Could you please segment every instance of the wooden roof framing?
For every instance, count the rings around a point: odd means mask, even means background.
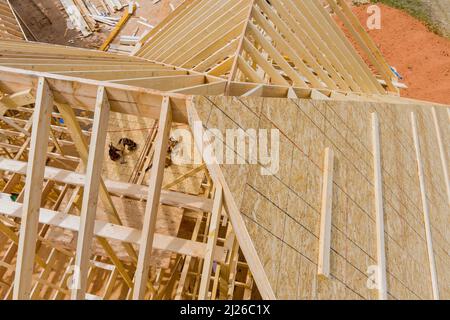
[[[334,96],[346,97],[352,95],[364,98],[375,96],[387,98],[391,95],[377,93],[373,94],[348,91],[337,89],[301,87],[302,86],[242,82],[236,81],[227,82],[224,78],[204,72],[186,69],[138,57],[120,55],[91,50],[30,42],[0,41],[0,67],[4,70],[17,70],[18,73],[31,75],[40,73],[45,73],[48,78],[70,79],[74,82],[90,83],[90,81],[104,82],[111,86],[134,86],[136,91],[145,88],[177,94],[210,95],[229,95],[234,96],[249,95],[265,97],[291,97],[319,99],[327,98]],[[8,77],[7,72],[4,76]]]
[[[179,124],[189,127],[198,117],[192,102],[192,95],[215,95],[376,101],[410,103],[399,98],[389,68],[377,49],[354,19],[344,1],[327,0],[330,6],[368,56],[371,64],[376,70],[374,74],[336,24],[333,16],[317,1],[278,0],[187,0],[146,36],[138,46],[134,57],[91,50],[20,41],[14,38],[0,41],[0,235],[0,259],[0,298],[112,298],[115,286],[125,288],[119,298],[197,298],[204,299],[244,297],[274,298],[275,296],[220,166],[215,163],[197,167],[163,186],[166,147],[170,129]],[[112,180],[100,174],[108,120],[112,112],[160,120],[145,160],[152,159],[149,186],[145,185],[144,177],[128,182]],[[155,227],[162,205],[185,210],[194,227],[184,237],[160,233]],[[113,201],[113,195],[146,203],[142,229],[123,225]],[[193,195],[168,189],[197,172],[204,172],[206,181],[202,183],[205,194]],[[69,249],[48,236],[55,228],[79,233],[76,248]],[[151,249],[168,251],[174,254],[169,267],[156,269],[149,263],[158,253]],[[67,283],[73,265],[80,267],[80,287],[68,288]],[[93,276],[105,273],[107,278],[101,290],[92,291]],[[101,205],[109,220],[97,218],[97,200]],[[104,254],[99,255],[91,250],[93,241],[99,244]]]
[[[328,0],[329,4],[338,17],[350,31],[354,39],[363,49],[378,73],[374,75],[339,27],[334,19],[319,1],[307,1],[285,0],[274,1],[258,0],[205,1],[194,0],[186,1],[162,23],[145,36],[137,46],[135,55],[144,58],[224,78],[229,82],[245,82],[320,89],[324,89],[371,94],[382,94],[386,92],[377,77],[386,83],[387,92],[398,93],[392,81],[394,76],[377,48],[367,35],[344,1]]]
[[[168,251],[184,259],[189,257],[201,260],[208,255],[210,269],[212,260],[223,264],[230,259],[231,250],[237,254],[230,245],[234,236],[231,226],[227,227],[227,240],[218,241],[216,233],[214,242],[199,241],[195,235],[189,240],[154,232],[156,217],[160,204],[183,208],[198,213],[199,217],[208,217],[213,211],[216,222],[222,220],[222,214],[217,215],[213,198],[188,195],[163,189],[161,178],[164,172],[164,153],[154,159],[150,177],[160,177],[148,186],[100,179],[99,155],[107,128],[108,112],[101,109],[156,118],[160,118],[161,106],[168,108],[173,121],[187,122],[185,111],[180,113],[180,101],[185,109],[186,100],[175,94],[167,94],[147,89],[140,89],[138,93],[130,87],[91,80],[79,80],[74,82],[61,76],[27,71],[16,73],[4,68],[2,72],[1,90],[4,94],[10,90],[23,90],[3,97],[0,101],[2,118],[11,122],[24,118],[26,133],[32,128],[31,135],[22,133],[20,124],[7,129],[1,128],[1,134],[11,138],[10,143],[1,143],[1,149],[5,151],[0,159],[0,171],[7,182],[0,192],[0,231],[10,239],[9,246],[14,247],[18,258],[14,274],[15,278],[3,293],[6,298],[24,299],[42,297],[40,291],[51,286],[56,298],[71,297],[70,289],[44,280],[54,267],[49,266],[57,256],[65,255],[68,271],[73,265],[80,266],[82,285],[72,290],[72,298],[92,298],[92,294],[87,294],[89,279],[96,261],[91,260],[92,253],[89,244],[95,237],[109,257],[110,268],[120,275],[122,283],[137,300],[151,295],[155,297],[163,293],[147,291],[154,283],[148,285],[151,252],[151,248]],[[147,201],[148,208],[144,221],[144,231],[149,226],[151,233],[124,226],[115,214],[116,210],[110,199],[111,194],[120,195]],[[81,206],[81,216],[69,214],[70,206],[64,210],[59,203],[51,208],[43,206],[50,193],[62,194],[62,186],[78,189],[84,186],[84,197]],[[74,254],[45,238],[49,229],[60,228],[81,234]],[[74,108],[94,112],[93,127],[90,132],[91,146],[87,145],[86,134],[81,128],[79,117],[74,114]],[[100,191],[100,198],[109,214],[110,222],[96,219],[97,198],[90,190]],[[129,260],[123,261],[112,246],[111,241],[120,242],[129,256]],[[73,170],[59,169],[57,163],[69,165],[69,161],[85,168],[85,173],[77,173]],[[60,147],[70,145],[77,149],[79,158],[66,155]],[[45,259],[42,252],[33,248],[35,244],[50,247],[52,254]],[[40,269],[40,279],[36,284],[30,279],[36,261]],[[58,127],[63,128],[67,138],[56,138],[52,133]],[[161,132],[166,138],[171,122],[160,123]],[[64,124],[51,121],[50,115],[64,118]],[[208,298],[205,294],[206,281],[203,276],[201,298]],[[0,269],[5,265],[12,266],[12,260],[5,256]],[[130,272],[134,272],[135,265],[141,277],[135,276],[134,283]],[[17,188],[21,190],[17,201],[11,198]],[[164,140],[158,144],[161,151],[166,150]],[[185,295],[188,288],[182,286],[178,292]],[[31,186],[50,185],[42,190]],[[145,244],[137,256],[134,250]],[[150,104],[159,106],[149,113]],[[80,97],[79,92],[83,92],[93,96]],[[23,148],[15,149],[10,147],[21,144]],[[25,184],[20,183],[23,175],[27,180]],[[213,278],[217,281],[220,274],[216,272]],[[100,186],[94,188],[94,178]],[[20,161],[23,156],[28,162]],[[141,98],[145,105],[138,103]],[[12,156],[9,160],[4,155]],[[227,221],[220,224],[227,226]],[[161,282],[162,289],[166,283]],[[13,77],[3,77],[9,74]]]

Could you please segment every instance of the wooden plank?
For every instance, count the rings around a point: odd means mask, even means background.
[[[31,104],[35,102],[34,96],[31,89],[29,89],[9,95],[7,95],[3,96],[0,100],[0,116],[3,116],[7,110],[11,110]]]
[[[316,76],[311,69],[310,70],[303,60],[299,55],[292,47],[278,32],[275,27],[270,24],[260,11],[254,8],[253,13],[253,17],[259,26],[261,26],[267,34],[271,37],[274,42],[276,47],[280,53],[288,56],[289,58],[295,65],[304,77],[307,78],[311,85],[316,88],[321,88],[325,86],[322,83]]]
[[[309,41],[309,37],[304,37],[301,42],[296,36],[295,33],[291,31],[285,21],[278,16],[270,5],[264,0],[258,0],[258,5],[261,9],[269,18],[277,28],[278,33],[286,38],[286,44],[292,47],[297,55],[301,57],[312,68],[319,79],[332,89],[338,89],[336,84],[340,84],[343,90],[349,89],[348,85],[338,76],[327,60],[329,54],[326,50],[326,47],[323,47],[321,53],[316,50],[312,50],[312,45],[308,48],[308,44],[312,44],[312,41]],[[315,33],[315,29],[308,29],[310,23],[300,23],[302,24],[302,28],[309,32],[310,36]],[[290,60],[297,64],[300,62],[295,58],[297,57],[289,56]],[[277,11],[282,8],[283,7],[277,7]],[[328,73],[328,74],[323,70],[323,66]],[[277,5],[274,1],[273,6]],[[313,55],[315,51],[317,54]],[[292,9],[291,14],[294,12]],[[330,79],[333,78],[334,82]],[[317,41],[315,42],[319,43],[321,42]],[[293,9],[295,10],[295,5]]]
[[[183,65],[194,57],[198,52],[204,48],[208,48],[213,45],[211,52],[214,52],[214,44],[223,37],[229,34],[230,29],[237,25],[243,25],[245,21],[246,7],[240,1],[230,0],[222,3],[234,5],[229,9],[218,9],[210,16],[216,16],[215,21],[208,25],[206,21],[202,21],[202,25],[201,29],[196,30],[196,25],[189,31],[195,34],[184,33],[184,41],[180,42],[173,52],[166,52],[155,60],[160,61],[177,66]],[[209,30],[206,34],[203,30]],[[168,58],[164,55],[168,53]],[[190,50],[191,48],[196,50]],[[221,2],[216,2],[220,4]]]
[[[35,109],[33,117],[33,127],[31,139],[31,148],[29,154],[29,164],[26,177],[25,190],[25,194],[23,204],[23,217],[20,229],[20,233],[14,287],[13,294],[13,298],[22,300],[30,298],[36,245],[39,216],[39,212],[41,201],[41,186],[43,186],[45,165],[47,150],[47,144],[50,127],[50,118],[53,106],[53,96],[47,83],[45,78],[39,78],[38,83]]]
[[[377,280],[378,294],[380,300],[387,300],[387,291],[386,268],[386,261],[384,229],[383,189],[381,161],[380,134],[378,114],[372,112],[372,138],[374,177],[375,210],[376,218],[376,230],[377,252],[377,258],[378,270],[377,274],[378,278]]]
[[[246,77],[250,82],[258,83],[262,83],[264,81],[259,76],[255,70],[247,63],[245,59],[244,60],[241,56],[237,56],[237,64],[238,68]]]
[[[357,81],[363,92],[384,93],[384,88],[379,84],[362,58],[355,49],[340,27],[337,28],[335,19],[324,9],[322,4],[317,2],[312,1],[310,8],[313,9],[313,15],[317,17],[317,21],[312,21],[316,28],[320,28],[321,23],[327,31],[328,35],[327,40],[328,38],[327,45],[333,46],[332,50],[338,54],[340,53],[340,61],[345,63],[345,67],[353,76],[355,81]]]
[[[260,84],[258,85],[244,93],[241,97],[260,96],[259,97],[263,96],[264,90],[264,84]]]
[[[211,199],[185,194],[167,190],[163,190],[161,194],[161,204],[174,206],[196,211],[204,211],[208,212],[212,210],[213,203]],[[148,187],[144,185],[137,185],[118,181],[106,180],[105,185],[108,191],[109,192],[117,195],[129,197],[135,199],[146,199],[148,194]],[[84,186],[85,176],[82,174],[62,169],[51,167],[45,167],[44,179],[80,187]],[[25,175],[27,170],[27,163],[20,161],[0,158],[0,170]]]
[[[149,261],[153,245],[155,228],[156,224],[158,207],[159,207],[162,184],[164,174],[165,160],[167,152],[167,148],[172,120],[170,98],[165,97],[162,104],[159,125],[159,130],[156,143],[153,165],[150,173],[149,190],[143,225],[142,239],[141,240],[137,265],[135,276],[135,281],[133,295],[133,300],[139,300],[144,298],[146,289],[146,285],[148,278]]]
[[[322,200],[319,245],[318,271],[318,275],[328,278],[330,277],[330,262],[331,240],[331,229],[332,211],[333,189],[334,158],[334,153],[332,149],[326,147],[325,151],[323,173]]]
[[[91,34],[91,30],[78,8],[73,1],[74,0],[60,0],[60,1],[67,13],[71,22],[82,32],[83,36],[87,36]]]
[[[143,37],[140,39],[139,43],[136,47],[135,52],[134,50],[133,55],[137,56],[141,56],[141,49],[143,44],[151,38],[164,27],[170,22],[172,22],[172,19],[177,16],[182,12],[185,11],[194,0],[185,0],[184,2],[173,11],[160,23],[148,33]]]
[[[94,121],[92,129],[93,135],[91,139],[87,164],[85,183],[83,195],[82,207],[80,215],[80,228],[78,234],[75,264],[78,274],[77,284],[72,291],[72,299],[79,300],[84,300],[86,291],[87,281],[91,251],[92,240],[94,235],[94,227],[99,195],[99,190],[101,179],[101,175],[109,116],[110,109],[106,91],[104,87],[99,87],[95,109]]]
[[[244,41],[249,22],[251,18],[254,4],[256,0],[250,0],[249,3],[249,8],[245,18],[242,31],[239,37],[237,48],[237,50],[233,58],[233,61],[230,74],[228,79],[227,90],[229,90],[229,88],[231,81],[235,80],[236,75],[237,71],[239,65],[242,64],[242,60],[240,63],[239,59],[243,50]]]
[[[425,229],[427,247],[431,280],[433,299],[435,300],[439,300],[439,291],[437,275],[436,270],[435,258],[433,248],[432,236],[431,231],[431,226],[428,202],[425,181],[424,171],[421,153],[420,143],[416,116],[414,112],[411,112],[411,120],[412,130],[416,154],[419,181],[420,187]]]
[[[214,250],[216,246],[217,239],[220,226],[221,214],[223,206],[223,192],[222,187],[218,185],[215,192],[214,199],[214,204],[213,209],[211,215],[210,226],[208,234],[208,240],[207,244],[205,257],[203,265],[203,269],[201,277],[198,299],[201,300],[208,300],[208,294],[212,268],[213,266]]]
[[[190,87],[187,87],[171,91],[171,92],[189,95],[203,95],[207,96],[214,95],[220,95],[224,93],[225,91],[226,86],[227,82],[225,81],[217,81],[219,82],[214,82],[206,84],[202,84]]]
[[[283,57],[273,45],[265,38],[254,24],[250,22],[248,25],[248,30],[255,36],[256,40],[264,49],[269,55],[279,66],[289,77],[293,82],[293,84],[298,85],[304,87],[309,87],[306,83],[302,78],[291,66]]]
[[[243,49],[251,55],[251,56],[255,61],[272,79],[273,83],[281,85],[289,85],[288,83],[272,65],[264,58],[248,39],[244,37],[243,44]]]
[[[166,91],[175,90],[192,86],[205,84],[205,75],[200,75],[195,74],[193,75],[185,75],[167,76],[144,78],[127,79],[117,80],[111,80],[110,83],[116,83],[154,89]]]
[[[123,28],[134,13],[136,9],[136,4],[132,1],[129,5],[129,9],[124,12],[124,13],[120,20],[116,25],[113,30],[112,30],[99,49],[99,50],[104,51],[106,51],[111,43],[117,36],[120,32],[122,28]]]

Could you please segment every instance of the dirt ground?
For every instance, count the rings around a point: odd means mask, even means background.
[[[32,40],[63,45],[97,49],[103,42],[112,29],[112,27],[99,23],[99,27],[98,31],[87,37],[82,37],[80,32],[75,29],[68,28],[67,19],[67,15],[59,0],[9,0],[21,19],[25,22],[28,28],[24,28],[29,39]],[[138,23],[139,17],[143,17],[148,20],[148,24],[155,25],[162,21],[172,10],[170,4],[175,7],[182,3],[182,0],[162,0],[154,5],[152,0],[136,0],[138,7],[135,14],[121,31],[120,35],[130,35],[139,27],[137,35],[144,33],[148,28]],[[123,10],[115,14],[118,18],[123,14]]]
[[[15,10],[20,20],[25,21],[26,27],[23,28],[29,40],[71,46],[90,48],[97,48],[102,44],[103,33],[109,33],[101,27],[99,34],[96,33],[86,38],[82,37],[80,32],[75,29],[69,29],[67,25],[67,16],[63,7],[59,0],[9,0]]]
[[[450,104],[450,40],[439,36],[429,31],[423,24],[402,11],[385,6],[380,4],[382,24],[380,30],[367,30],[381,50],[389,64],[394,67],[404,78],[401,82],[405,83],[410,88],[401,90],[402,96],[448,104]],[[365,27],[368,16],[367,6],[354,7],[354,11]]]

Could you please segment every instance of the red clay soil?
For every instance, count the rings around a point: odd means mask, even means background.
[[[401,96],[447,104],[450,104],[450,40],[439,36],[428,30],[426,26],[405,12],[380,4],[382,21],[381,30],[367,30],[381,50],[388,63],[395,68],[405,78],[400,81],[404,83],[410,88],[401,90]],[[357,6],[353,10],[365,27],[368,16],[367,11],[367,6]]]

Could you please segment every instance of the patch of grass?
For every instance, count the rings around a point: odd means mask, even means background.
[[[371,0],[372,3],[382,3],[395,8],[405,11],[411,15],[424,23],[429,29],[431,31],[439,35],[442,35],[439,26],[433,21],[430,8],[421,0]]]

